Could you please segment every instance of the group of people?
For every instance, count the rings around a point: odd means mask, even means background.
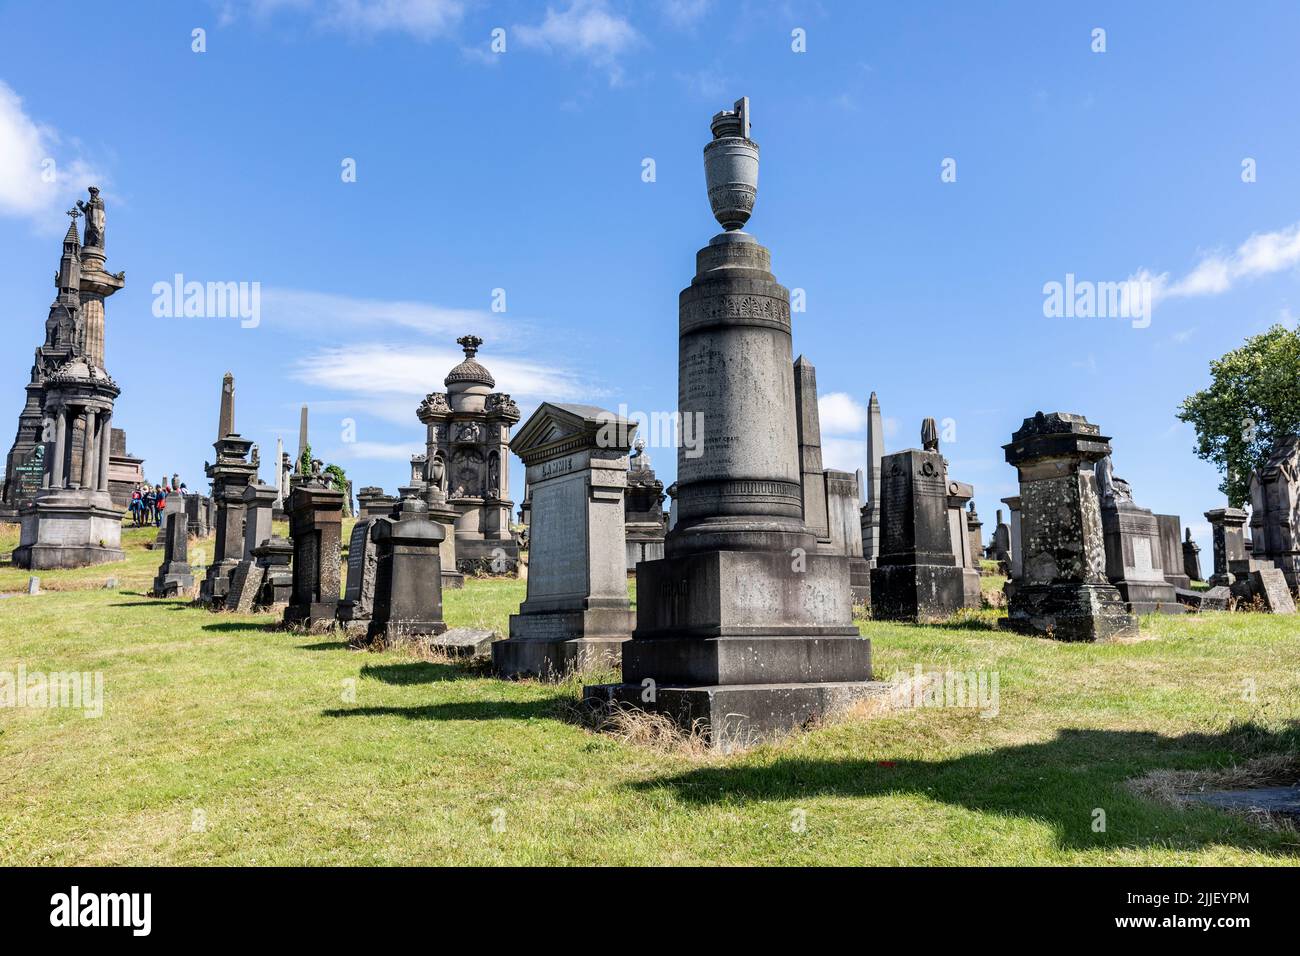
[[[143,526],[148,525],[161,526],[167,499],[173,495],[183,496],[188,492],[185,483],[180,483],[174,487],[165,480],[160,484],[151,485],[144,483],[133,489],[129,506],[134,526]]]

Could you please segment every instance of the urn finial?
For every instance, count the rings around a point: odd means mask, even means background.
[[[750,112],[748,96],[735,101],[734,109],[720,111],[712,118],[711,129],[714,138],[704,149],[706,180],[711,207],[719,223],[728,231],[740,231],[750,217],[756,196],[759,152],[758,146],[750,137]]]

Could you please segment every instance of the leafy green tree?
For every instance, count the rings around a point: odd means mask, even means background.
[[[1220,486],[1233,507],[1240,507],[1249,500],[1249,481],[1252,470],[1263,464],[1274,441],[1300,428],[1300,332],[1278,324],[1266,332],[1248,339],[1245,344],[1211,363],[1211,386],[1184,399],[1176,416],[1193,425],[1197,436],[1196,454],[1201,458],[1214,463],[1225,477]]]
[[[345,470],[340,466],[336,464],[328,464],[323,468],[323,472],[331,477],[334,489],[346,493],[347,491],[347,480]]]
[[[305,476],[311,472],[312,450],[309,443],[304,446],[304,448],[298,463],[298,473]]]

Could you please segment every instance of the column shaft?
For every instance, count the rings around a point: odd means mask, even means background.
[[[52,486],[57,489],[65,488],[66,482],[66,462],[65,458],[67,447],[67,408],[60,407],[56,413],[56,434],[52,459],[48,466],[52,477]]]
[[[86,409],[83,414],[82,454],[80,484],[83,489],[92,489],[95,474],[94,470],[95,444],[94,440],[96,413],[90,409]]]
[[[109,492],[109,466],[111,454],[111,415],[102,412],[100,416],[97,489],[102,492]]]

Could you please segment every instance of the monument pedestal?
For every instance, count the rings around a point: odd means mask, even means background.
[[[290,602],[284,613],[284,624],[291,626],[301,626],[313,631],[333,628],[340,597],[340,543],[343,494],[330,486],[326,478],[315,475],[301,478],[290,495],[291,535],[294,548]]]
[[[43,489],[31,503],[20,511],[20,546],[14,551],[12,560],[16,566],[33,570],[64,569],[121,561],[126,558],[120,545],[121,512],[113,506],[108,492],[73,489]]]
[[[1125,602],[1114,587],[1107,584],[1038,583],[1030,584],[1021,582],[1008,596],[1008,617],[1001,622],[1003,627],[1020,633],[1037,634],[1068,642],[1083,641],[1095,642],[1137,633],[1137,625]]]

